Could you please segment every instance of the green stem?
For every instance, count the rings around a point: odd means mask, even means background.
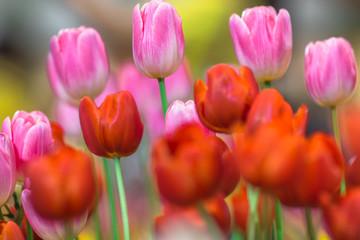
[[[310,208],[305,208],[305,213],[307,229],[308,234],[309,238],[309,240],[315,240],[316,238],[315,239],[315,234],[312,221],[311,210]]]
[[[336,106],[332,106],[331,108],[331,112],[333,129],[334,137],[338,146],[341,154],[342,152],[342,150],[340,136],[338,122],[337,115]],[[341,182],[340,195],[343,196],[346,194],[346,189],[345,174],[345,170],[343,171]]]
[[[277,239],[279,240],[283,240],[282,224],[281,213],[281,205],[278,199],[275,199],[275,213],[276,225]]]
[[[4,217],[2,213],[1,208],[0,209],[0,220],[4,221]]]
[[[33,231],[31,226],[28,220],[26,218],[27,226],[27,240],[33,240]]]
[[[97,240],[101,240],[101,235],[102,237],[101,230],[99,221],[98,208],[96,205],[96,209],[94,211],[94,225],[95,229],[96,237]]]
[[[6,208],[7,212],[7,216],[10,218],[14,218],[14,216],[11,211],[9,207],[8,207],[6,203],[4,206]]]
[[[247,239],[252,240],[256,239],[256,228],[259,222],[258,214],[257,212],[257,208],[259,196],[259,189],[254,187],[249,184],[247,186],[247,193],[249,205],[248,225],[247,230]]]
[[[264,86],[266,89],[271,88],[271,81],[265,81],[264,84]]]
[[[124,185],[121,168],[121,163],[119,158],[116,157],[114,158],[115,164],[116,177],[117,181],[119,194],[121,208],[122,218],[123,227],[124,235],[124,240],[130,240],[130,232],[128,215],[127,211],[127,207],[125,190]]]
[[[160,91],[161,100],[162,104],[162,108],[164,117],[165,118],[168,106],[166,93],[165,84],[165,79],[163,78],[158,78],[158,82]]]
[[[109,195],[110,206],[112,219],[113,231],[114,235],[114,239],[117,240],[119,239],[118,228],[117,220],[116,216],[114,200],[113,192],[112,187],[110,174],[108,165],[107,160],[106,158],[103,158],[103,162],[106,175],[108,189]]]
[[[98,210],[99,192],[99,187],[97,179],[97,176],[95,164],[95,160],[96,159],[92,158],[92,166],[93,174],[95,181],[95,202],[96,200],[95,206],[93,218],[95,231],[96,237],[97,240],[101,240],[101,230],[99,220]]]
[[[212,237],[212,239],[222,239],[223,237],[219,229],[217,224],[213,218],[205,208],[203,204],[204,203],[199,203],[198,206],[198,210],[200,214],[205,222],[208,230],[209,230]]]
[[[235,230],[237,229],[233,230],[231,237],[231,240],[243,240],[245,239],[243,235],[237,230]]]

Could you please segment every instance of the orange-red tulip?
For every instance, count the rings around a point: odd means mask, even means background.
[[[346,194],[337,201],[332,202],[330,197],[325,195],[322,199],[322,206],[324,218],[328,226],[332,236],[334,240],[356,240],[360,239],[360,230],[359,226],[360,218],[360,188],[354,188],[349,190]]]
[[[91,159],[87,154],[69,147],[64,147],[53,153],[44,156],[30,164],[27,169],[27,172],[31,182],[30,188],[32,192],[31,196],[33,204],[38,213],[47,218],[62,219],[67,219],[83,213],[88,209],[95,196],[95,182],[92,167]]]
[[[86,97],[81,100],[79,108],[80,120],[83,135],[87,146],[92,153],[99,156],[109,158],[129,156],[135,152],[139,145],[143,134],[143,125],[135,102],[131,94],[126,91],[121,91],[116,94],[109,94],[99,108],[96,105],[89,97]]]
[[[245,121],[247,114],[254,99],[258,92],[258,86],[252,72],[248,67],[242,66],[237,74],[234,68],[224,64],[220,64],[211,68],[207,74],[207,81],[208,87],[202,80],[197,80],[194,87],[194,98],[197,111],[201,122],[208,128],[217,132],[232,133],[236,127],[243,125]]]
[[[246,133],[250,133],[254,132],[259,125],[275,121],[279,121],[283,129],[287,131],[300,134],[304,134],[306,132],[306,128],[308,117],[308,110],[307,106],[303,104],[298,110],[295,115],[289,103],[285,101],[280,93],[276,89],[270,88],[272,89],[265,89],[260,92],[255,99],[248,114],[246,125]]]
[[[189,205],[194,204],[213,195],[217,191],[222,175],[222,165],[220,152],[217,148],[213,146],[211,138],[204,133],[201,128],[196,125],[184,125],[177,130],[173,135],[163,137],[158,140],[153,147],[152,160],[152,169],[156,178],[159,190],[162,196],[170,202],[179,205]]]
[[[17,224],[11,221],[7,222],[3,221],[0,221],[0,240],[24,240],[24,237],[22,233],[20,228],[17,225]]]

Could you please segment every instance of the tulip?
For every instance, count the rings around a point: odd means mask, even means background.
[[[37,157],[42,155],[48,153],[54,141],[52,137],[52,132],[50,123],[48,119],[42,112],[38,111],[34,111],[30,113],[23,111],[17,111],[13,117],[11,121],[8,116],[3,122],[1,132],[5,133],[13,143],[16,159],[16,166],[18,173],[18,175],[21,179],[23,172],[23,165],[33,160]]]
[[[333,37],[323,41],[312,42],[307,45],[305,51],[305,81],[307,90],[311,97],[320,105],[333,107],[346,101],[354,91],[357,78],[357,70],[355,58],[353,50],[349,42],[343,38],[335,38]]]
[[[157,140],[153,147],[152,159],[151,167],[157,182],[160,194],[168,201],[176,205],[185,206],[191,205],[212,196],[219,188],[219,183],[222,176],[222,165],[220,152],[217,147],[214,147],[213,143],[210,137],[206,136],[204,132],[196,125],[193,124],[181,126],[173,135],[163,137]]]
[[[11,221],[7,222],[3,221],[0,221],[0,240],[23,240],[25,239],[22,233],[20,228],[17,225],[17,224]]]
[[[360,188],[355,188],[349,190],[346,195],[342,197],[337,201],[331,201],[331,197],[327,195],[322,198],[322,208],[325,221],[331,234],[332,239],[337,240],[355,240],[360,238],[360,230],[359,226],[360,218]]]
[[[99,108],[96,105],[89,97],[86,97],[81,100],[79,108],[79,113],[81,126],[85,142],[90,151],[94,154],[102,157],[109,158],[128,156],[134,153],[140,144],[143,132],[143,125],[135,102],[131,94],[126,91],[121,91],[116,94],[109,94]]]
[[[281,127],[282,129],[293,133],[302,134],[302,135],[306,133],[306,127],[308,119],[308,109],[306,105],[301,105],[298,110],[296,114],[294,114],[291,107],[289,103],[285,101],[280,93],[275,89],[265,89],[259,93],[255,99],[248,114],[245,130],[247,134],[250,134],[257,129],[260,125],[272,122],[281,122]]]
[[[0,207],[4,205],[9,199],[13,194],[16,182],[16,162],[14,150],[13,145],[6,134],[0,132]]]
[[[145,75],[150,78],[164,78],[175,72],[181,64],[184,56],[184,38],[182,28],[182,19],[171,4],[160,0],[153,0],[144,5],[141,10],[139,4],[136,5],[133,12],[133,36],[132,40],[134,61],[138,69]]]
[[[207,74],[207,82],[208,86],[200,80],[197,80],[194,87],[194,95],[195,103],[198,115],[201,121],[205,126],[213,131],[225,133],[231,133],[238,127],[243,125],[247,116],[247,114],[258,92],[258,86],[250,69],[244,66],[240,68],[239,73],[229,66],[222,63],[211,68]]]
[[[175,100],[169,107],[165,118],[165,133],[169,135],[170,135],[175,132],[177,128],[181,126],[186,124],[193,123],[197,124],[202,128],[204,132],[208,133],[210,135],[213,133],[210,131],[201,123],[196,111],[195,104],[193,100],[190,100],[185,103],[179,100]]]
[[[257,81],[271,81],[282,77],[287,69],[290,62],[292,50],[292,30],[290,16],[287,10],[281,8],[278,14],[274,8],[270,6],[260,6],[244,10],[241,17],[236,14],[232,14],[229,21],[230,30],[235,50],[236,55],[240,64],[247,66],[253,71]]]
[[[164,118],[160,103],[161,102],[158,84],[142,74],[136,67],[133,61],[127,61],[119,67],[118,76],[118,81],[120,89],[129,91],[134,97],[140,113],[144,120],[145,128],[148,132],[150,139],[154,139],[159,136],[163,135],[165,133],[164,126]],[[177,71],[166,79],[166,85],[167,99],[170,103],[176,100],[184,100],[189,99],[192,88],[192,80],[189,67],[184,61]]]
[[[85,96],[89,96],[94,98],[100,94],[105,87],[109,76],[109,66],[108,59],[104,44],[99,34],[95,29],[82,26],[78,28],[62,29],[57,36],[53,36],[50,43],[50,51],[47,60],[47,71],[50,85],[57,97],[74,105],[77,106],[80,100]]]
[[[23,189],[21,196],[21,200],[24,210],[26,216],[32,228],[37,235],[43,239],[52,240],[61,240],[66,238],[66,234],[70,234],[74,238],[79,235],[82,230],[86,224],[88,213],[89,212],[85,211],[79,215],[66,220],[67,222],[63,220],[58,220],[46,218],[39,213],[36,209],[32,201],[32,196],[34,193],[29,189]],[[42,195],[42,197],[46,198],[46,195]],[[70,230],[71,232],[65,233]],[[68,225],[66,229],[66,224]]]
[[[85,211],[87,211],[95,196],[95,182],[93,174],[91,158],[84,153],[68,147],[63,147],[62,149],[50,154],[40,157],[39,160],[32,162],[27,168],[27,174],[31,182],[31,200],[34,207],[38,213],[47,218],[56,219],[67,219],[81,214]]]
[[[164,214],[156,217],[155,222],[155,231],[156,239],[173,239],[174,234],[177,238],[186,239],[192,239],[196,236],[201,238],[199,239],[211,239],[209,235],[210,233],[207,224],[199,213],[199,210],[194,206],[190,206],[186,208],[182,207],[177,207],[170,204],[165,204],[164,209]],[[219,194],[204,202],[205,211],[209,214],[209,217],[213,218],[216,225],[211,227],[217,227],[221,230],[224,240],[225,236],[229,236],[231,225],[230,211],[221,194]]]

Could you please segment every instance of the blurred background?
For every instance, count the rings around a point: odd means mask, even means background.
[[[130,0],[23,0],[0,0],[0,119],[10,116],[17,110],[42,110],[51,117],[53,95],[47,81],[45,63],[51,36],[56,35],[60,29],[85,25],[96,28],[104,39],[114,72],[123,61],[132,57],[131,39],[132,29],[132,14],[133,8],[138,1]],[[238,0],[172,0],[171,3],[175,6],[183,20],[183,27],[186,44],[186,55],[190,63],[194,79],[205,79],[206,70],[214,64],[221,63],[237,64],[237,60],[234,52],[228,25],[229,16],[233,13],[240,14],[246,8],[258,5],[273,5],[276,9],[285,8],[290,12],[293,29],[293,56],[288,70],[284,77],[274,83],[274,87],[280,90],[295,109],[302,103],[308,104],[310,111],[310,119],[309,132],[318,129],[327,130],[329,125],[329,112],[315,105],[308,96],[304,84],[303,61],[305,47],[308,42],[325,39],[334,36],[342,36],[349,40],[355,51],[355,56],[360,60],[360,1],[356,0]]]

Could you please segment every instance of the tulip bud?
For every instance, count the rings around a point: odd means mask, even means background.
[[[208,86],[200,80],[197,80],[194,87],[194,95],[195,103],[198,115],[202,123],[208,128],[216,132],[231,133],[238,127],[244,124],[249,109],[258,92],[258,86],[250,69],[244,66],[239,69],[239,74],[230,66],[224,64],[220,64],[211,68],[207,74],[207,82]]]
[[[131,94],[126,91],[121,91],[116,94],[109,94],[99,108],[96,105],[89,97],[86,97],[81,100],[79,108],[79,113],[81,126],[85,142],[90,151],[94,154],[102,157],[109,158],[128,156],[134,153],[140,144],[143,132],[143,125],[135,102]]]
[[[13,143],[16,159],[16,167],[21,178],[22,177],[24,164],[31,161],[37,157],[47,153],[50,149],[54,141],[52,137],[52,132],[50,123],[48,119],[42,112],[38,111],[34,111],[30,113],[23,111],[17,111],[13,116],[12,120],[8,117],[3,121],[1,132],[5,133]]]
[[[343,38],[335,38],[333,37],[326,40],[308,44],[305,50],[305,80],[307,91],[318,104],[324,106],[335,106],[346,101],[353,92],[355,88],[357,77],[357,70],[355,58],[353,50],[349,42]]]
[[[94,98],[100,94],[105,87],[109,76],[109,66],[108,59],[104,44],[99,34],[95,29],[82,26],[78,28],[62,29],[57,36],[53,36],[50,43],[50,51],[47,60],[47,71],[50,84],[56,96],[65,101],[77,106],[80,100],[85,96],[89,96]]]
[[[236,55],[239,61],[240,65],[248,66],[253,72],[257,81],[271,81],[282,77],[287,69],[290,62],[292,50],[292,30],[290,16],[287,10],[281,8],[278,14],[274,8],[270,6],[260,6],[244,10],[241,17],[236,14],[232,15],[229,20],[230,30],[235,50]]]
[[[90,157],[84,153],[68,147],[63,147],[62,149],[48,155],[43,156],[38,160],[31,163],[26,170],[31,182],[31,195],[32,203],[38,213],[47,218],[60,219],[64,220],[81,214],[88,209],[95,195],[95,182],[93,174],[92,165]]]
[[[140,11],[139,4],[136,5],[133,12],[133,36],[132,40],[134,61],[139,70],[148,77],[153,78],[163,78],[169,76],[177,70],[182,62],[184,55],[184,38],[182,28],[182,19],[171,4],[160,0],[153,0],[145,4]]]
[[[3,221],[0,221],[0,240],[23,240],[25,239],[22,233],[20,228],[18,227],[16,223],[11,221],[7,222]]]
[[[0,207],[4,205],[9,199],[13,194],[16,182],[16,161],[14,152],[13,145],[6,134],[0,132]]]

